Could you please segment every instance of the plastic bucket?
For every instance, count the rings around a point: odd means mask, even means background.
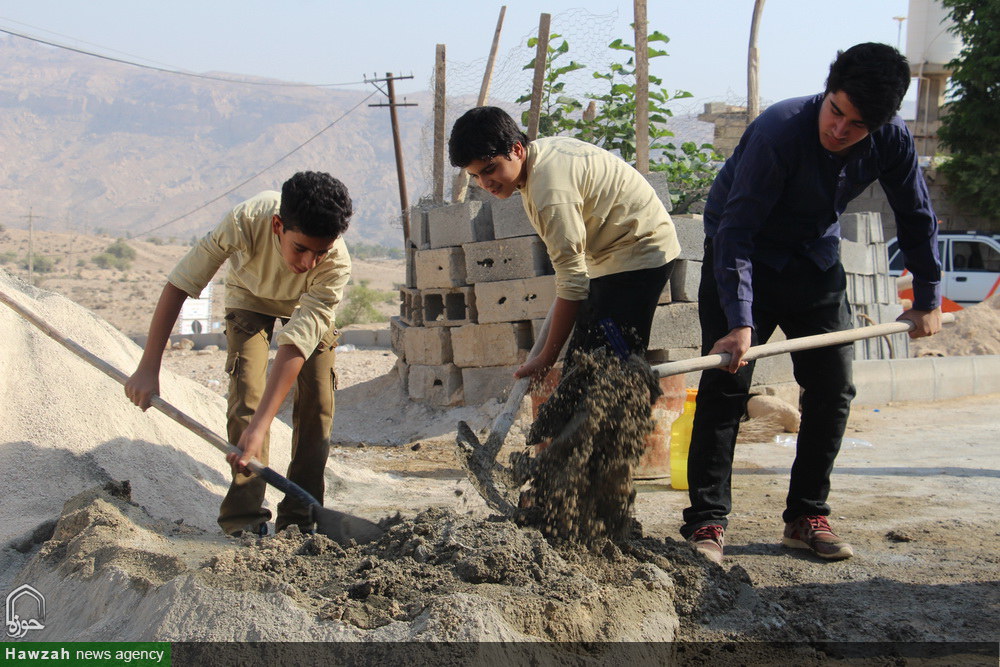
[[[670,475],[670,436],[672,424],[682,413],[686,396],[685,381],[684,375],[676,375],[658,379],[663,394],[652,407],[652,417],[655,429],[644,439],[644,452],[634,472],[634,478],[644,480],[665,478]],[[539,407],[551,394],[557,385],[561,376],[561,368],[552,368],[543,382],[531,389],[532,419],[536,419]],[[547,447],[548,441],[536,444],[536,453]]]

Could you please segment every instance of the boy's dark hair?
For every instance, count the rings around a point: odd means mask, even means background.
[[[844,51],[839,51],[836,59],[831,65],[826,85],[826,94],[843,90],[861,115],[863,121],[870,131],[874,131],[891,120],[897,111],[910,84],[911,75],[907,59],[890,45],[869,42],[856,45]]]
[[[352,202],[346,187],[342,182],[326,173],[306,171],[296,173],[283,184],[279,214],[285,230],[298,231],[310,237],[333,239],[340,237],[348,228],[349,220],[353,213]]]
[[[466,112],[454,123],[448,142],[450,163],[455,167],[464,168],[476,160],[489,160],[500,155],[509,156],[516,142],[520,142],[526,148],[531,141],[509,114],[497,107],[484,106],[473,108]]]

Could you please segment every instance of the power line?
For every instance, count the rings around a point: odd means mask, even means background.
[[[76,53],[130,66],[164,73],[236,84],[277,87],[302,87],[317,88],[347,86],[365,84],[365,80],[341,83],[321,84],[310,84],[275,82],[265,82],[235,79],[205,74],[200,74],[139,63],[109,56],[58,43],[45,40],[9,30],[1,27],[0,32],[23,39]]]
[[[364,104],[369,99],[377,93],[373,92],[363,99],[357,104],[321,130],[274,162],[221,194],[190,211],[182,215],[150,229],[135,235],[131,238],[142,237],[179,221],[203,209],[225,197],[260,176],[304,147],[334,126],[344,118]]]

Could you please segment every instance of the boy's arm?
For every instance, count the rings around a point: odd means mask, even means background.
[[[158,378],[163,352],[187,294],[167,281],[157,303],[150,326],[148,336],[142,357],[136,370],[125,384],[125,395],[144,411],[150,407],[152,396],[159,394],[159,385]]]
[[[518,368],[514,375],[518,378],[533,376],[542,379],[551,367],[556,362],[563,347],[573,328],[581,302],[568,300],[561,297],[556,297],[553,308],[548,334],[543,347],[537,356],[528,360]]]
[[[265,436],[281,405],[304,365],[305,357],[295,345],[287,344],[279,346],[272,368],[268,376],[260,403],[250,423],[243,433],[236,446],[244,452],[239,458],[235,453],[227,454],[227,460],[233,467],[234,472],[245,470],[246,463],[251,459],[259,456]]]

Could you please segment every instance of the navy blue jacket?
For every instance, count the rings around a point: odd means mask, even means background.
[[[931,310],[940,304],[940,263],[937,246],[937,224],[912,137],[899,115],[852,147],[847,156],[838,156],[824,149],[819,140],[818,117],[824,94],[786,100],[770,106],[747,128],[735,150],[718,175],[710,191],[704,215],[705,234],[713,240],[714,268],[722,307],[730,327],[752,326],[752,263],[761,262],[780,271],[794,254],[807,257],[824,270],[839,261],[840,228],[838,218],[849,202],[878,179],[896,216],[897,234],[907,267],[913,275],[914,309]]]

